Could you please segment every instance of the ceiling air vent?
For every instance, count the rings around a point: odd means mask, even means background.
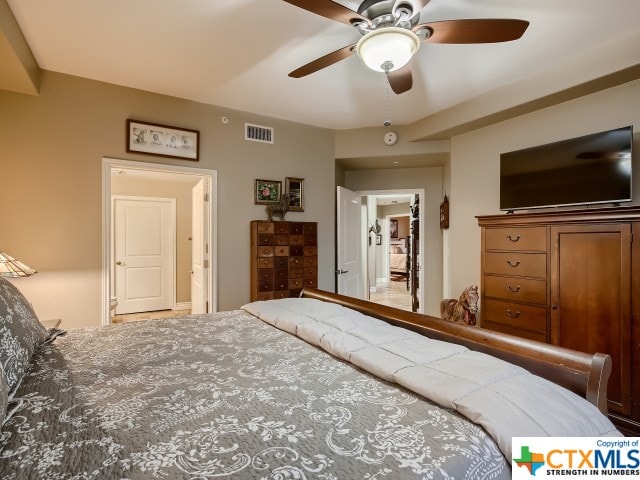
[[[253,124],[245,123],[245,140],[272,144],[274,143],[273,139],[274,135],[273,128]]]

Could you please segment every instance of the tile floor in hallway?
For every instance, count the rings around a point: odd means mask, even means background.
[[[376,288],[376,292],[370,292],[370,301],[381,304],[405,310],[411,311],[411,298],[410,293],[407,289],[407,283],[405,278],[401,281],[391,281],[384,285],[378,286]]]
[[[188,315],[190,314],[190,310],[163,310],[161,311],[143,312],[137,313],[118,315],[114,315],[112,318],[112,323],[125,323],[149,320],[154,320],[166,318],[170,318]]]

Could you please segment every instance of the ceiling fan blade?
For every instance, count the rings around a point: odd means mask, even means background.
[[[615,161],[620,159],[618,151],[609,151],[611,152],[603,151],[591,151],[587,152],[581,152],[576,155],[577,159],[602,160],[610,160]]]
[[[346,7],[331,0],[283,0],[286,2],[308,11],[332,20],[351,25],[364,22],[370,25],[370,20],[354,11]]]
[[[411,89],[413,84],[412,73],[409,64],[408,64],[403,67],[397,70],[390,72],[387,77],[392,90],[397,94],[403,93]]]
[[[411,29],[415,32],[426,28],[430,30],[432,34],[424,41],[438,43],[458,44],[491,43],[505,42],[518,39],[523,35],[529,24],[528,21],[513,19],[462,19],[460,20],[454,20],[431,22],[417,25]]]
[[[356,44],[352,44],[323,56],[291,72],[288,76],[294,78],[300,78],[308,75],[333,64],[350,56],[353,54]]]

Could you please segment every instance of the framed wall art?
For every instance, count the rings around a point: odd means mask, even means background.
[[[282,181],[256,179],[255,181],[254,204],[264,204],[266,205],[276,203],[280,200],[282,189]]]
[[[396,219],[390,219],[390,238],[398,238],[398,220]]]
[[[197,161],[199,160],[199,131],[151,123],[128,119],[126,123],[127,125],[127,140],[126,151],[132,153],[141,153]]]
[[[289,211],[304,211],[304,178],[285,177],[285,190],[289,195]]]

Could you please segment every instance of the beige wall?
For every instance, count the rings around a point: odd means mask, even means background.
[[[108,157],[210,169],[218,171],[218,306],[221,311],[236,308],[249,300],[249,222],[253,219],[265,219],[264,206],[253,205],[253,185],[256,178],[283,180],[287,176],[305,178],[305,212],[289,212],[286,220],[317,221],[319,228],[319,287],[333,291],[335,186],[334,135],[332,131],[75,77],[43,71],[39,97],[0,90],[0,142],[3,146],[0,162],[0,218],[4,219],[0,237],[0,248],[39,270],[40,274],[15,282],[29,298],[42,318],[61,317],[66,328],[99,324],[101,297],[101,245],[102,157]],[[125,120],[130,118],[200,130],[201,138],[199,162],[128,153],[125,149]],[[244,141],[244,122],[275,127],[275,145]],[[228,124],[221,123],[221,116],[228,116]]]
[[[424,255],[423,263],[425,270],[425,313],[432,315],[439,316],[439,305],[442,298],[442,235],[439,225],[439,207],[442,197],[442,167],[429,167],[427,168],[408,168],[369,170],[354,170],[345,172],[345,187],[354,191],[425,189],[425,198],[420,206],[425,223],[424,227],[425,237],[422,244]]]
[[[559,140],[628,125],[634,125],[634,181],[633,192],[635,199],[634,203],[640,203],[640,86],[640,79],[632,82],[564,103],[452,138],[451,147],[450,186],[447,190],[450,202],[450,228],[448,234],[449,263],[451,272],[451,293],[456,298],[463,289],[472,284],[480,284],[480,230],[474,216],[499,213],[499,153],[530,147]]]
[[[191,182],[149,179],[128,176],[124,170],[122,174],[116,174],[111,176],[111,194],[116,195],[171,198],[176,199],[176,270],[175,274],[176,302],[181,303],[191,303],[191,285],[192,243],[190,239],[192,231],[192,189],[198,179]],[[115,295],[115,288],[110,291]]]

